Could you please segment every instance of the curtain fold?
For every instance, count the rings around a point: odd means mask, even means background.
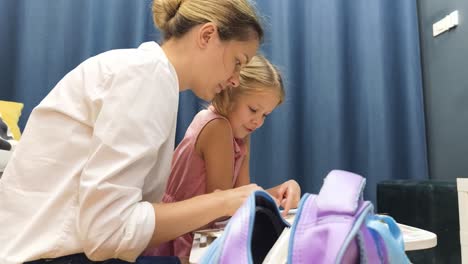
[[[379,1],[361,0],[354,1],[336,0],[291,1],[271,0],[258,0],[258,8],[266,14],[267,28],[267,44],[263,46],[264,54],[283,69],[287,85],[287,101],[274,112],[261,130],[253,136],[252,144],[251,173],[257,182],[265,186],[271,186],[289,178],[295,178],[307,192],[317,192],[321,186],[325,175],[332,169],[345,169],[367,177],[366,198],[375,201],[377,182],[390,179],[427,179],[428,175],[419,41],[416,0]]]

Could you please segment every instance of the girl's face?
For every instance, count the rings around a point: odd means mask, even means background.
[[[277,91],[271,90],[247,94],[239,95],[233,103],[232,108],[228,116],[228,118],[232,127],[235,138],[243,139],[262,126],[267,115],[269,115],[276,107],[280,101]]]
[[[207,101],[211,101],[215,95],[229,86],[235,87],[239,85],[239,74],[240,70],[256,53],[259,43],[256,38],[246,41],[238,41],[234,40],[226,41],[221,41],[216,30],[210,34],[201,37],[201,42],[206,41],[204,48],[198,59],[199,63],[197,69],[193,69],[196,78],[193,83],[192,91],[199,97]]]

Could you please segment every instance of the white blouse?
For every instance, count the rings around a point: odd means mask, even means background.
[[[154,42],[146,42],[137,49],[126,49],[109,51],[88,59],[65,76],[38,106],[32,112],[20,141],[0,181],[0,264],[13,264],[44,258],[51,258],[83,252],[92,260],[115,258],[133,262],[146,247],[155,229],[154,210],[150,202],[159,202],[163,194],[169,173],[174,146],[179,92],[177,75],[160,46]]]

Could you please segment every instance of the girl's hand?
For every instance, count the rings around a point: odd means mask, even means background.
[[[269,190],[269,192],[277,201],[278,205],[284,208],[282,215],[286,216],[291,208],[297,208],[301,195],[301,190],[299,184],[294,180],[288,180],[282,184]]]

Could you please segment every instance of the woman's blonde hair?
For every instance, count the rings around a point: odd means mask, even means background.
[[[254,7],[251,5],[249,0],[154,0],[152,9],[153,11],[153,19],[156,26],[160,29],[164,36],[164,41],[173,37],[177,38],[182,36],[195,26],[201,24],[212,22],[216,24],[218,28],[218,33],[221,40],[236,40],[245,41],[257,37],[261,42],[264,33]]]
[[[270,91],[278,91],[279,105],[284,101],[285,95],[282,77],[278,69],[273,65],[264,57],[261,55],[255,55],[246,66],[241,69],[240,74],[240,83],[238,87],[229,87],[216,95],[211,103],[211,104],[218,113],[226,117],[232,109],[233,104],[237,98],[241,95]]]

